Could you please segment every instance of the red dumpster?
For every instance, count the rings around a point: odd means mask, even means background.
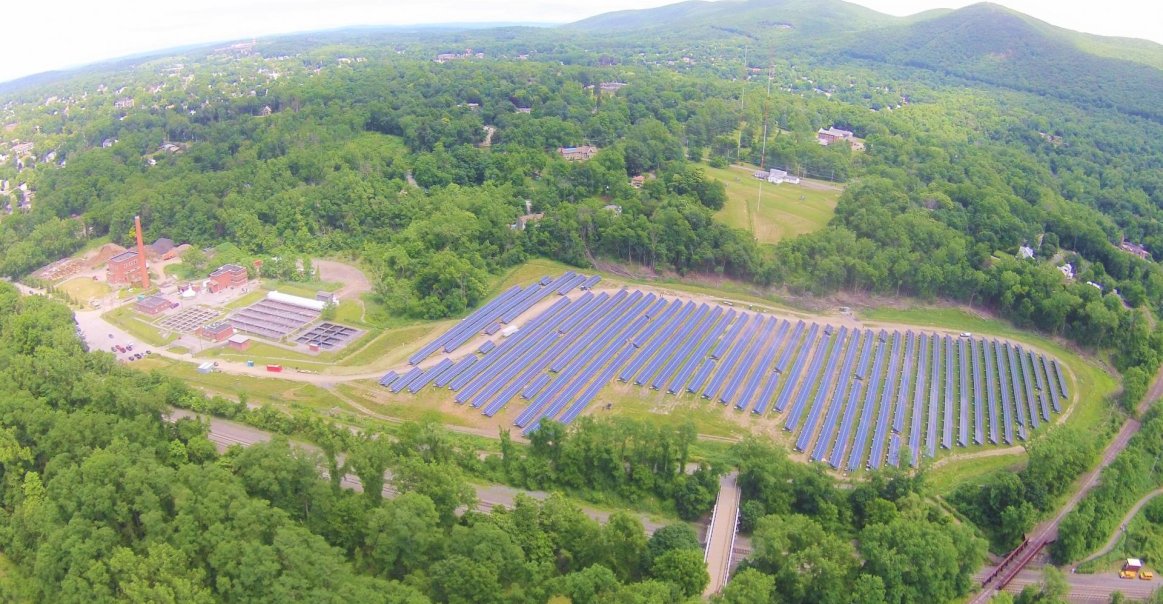
[[[266,365],[266,370],[270,372],[282,372],[284,368],[280,365],[271,365]]]

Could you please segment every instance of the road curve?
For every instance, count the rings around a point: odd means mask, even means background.
[[[1080,561],[1077,565],[1085,563],[1109,553],[1114,547],[1134,516],[1149,502],[1156,497],[1163,494],[1163,488],[1159,488],[1147,494],[1135,503],[1122,520],[1119,526],[1104,545],[1095,552],[1086,558]]]

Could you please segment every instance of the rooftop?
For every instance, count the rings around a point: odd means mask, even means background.
[[[168,308],[172,306],[172,303],[167,299],[161,296],[156,295],[152,295],[137,302],[137,306],[151,310]]]
[[[205,333],[216,334],[232,329],[233,327],[230,323],[224,322],[213,322],[202,327],[202,329]]]
[[[137,252],[133,250],[128,250],[110,258],[109,263],[118,263],[127,262],[131,260],[135,260],[137,257]]]

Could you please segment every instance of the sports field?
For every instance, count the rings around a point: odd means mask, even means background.
[[[716,213],[716,218],[726,224],[752,232],[760,244],[773,244],[785,238],[815,231],[824,227],[833,215],[842,187],[831,183],[819,183],[812,181],[798,185],[786,183],[776,185],[760,181],[752,176],[755,167],[733,166],[726,168],[705,168],[708,175],[724,183],[728,199],[723,209]]]

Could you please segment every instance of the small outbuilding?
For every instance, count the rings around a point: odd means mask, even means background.
[[[227,339],[229,348],[240,351],[244,351],[250,348],[252,341],[250,337],[240,334],[234,334]]]

